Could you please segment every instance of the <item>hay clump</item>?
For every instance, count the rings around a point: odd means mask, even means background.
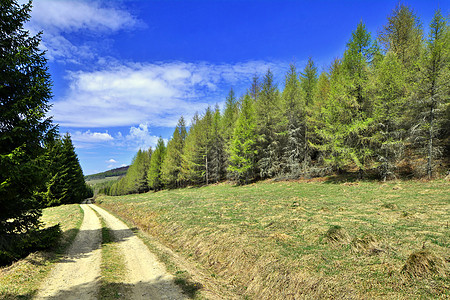
[[[446,276],[446,272],[447,268],[446,263],[442,258],[436,255],[427,249],[423,250],[415,251],[409,256],[406,262],[401,271],[402,273],[411,277],[424,277],[432,275]]]
[[[351,238],[347,231],[342,227],[338,225],[334,225],[329,228],[325,235],[327,240],[331,243],[336,244],[348,244],[351,240]]]
[[[354,252],[365,253],[371,255],[376,255],[386,251],[379,245],[379,244],[375,237],[371,234],[367,234],[362,237],[353,239],[352,244],[352,249]]]
[[[399,208],[398,207],[395,203],[384,203],[382,206],[382,207],[394,210]]]

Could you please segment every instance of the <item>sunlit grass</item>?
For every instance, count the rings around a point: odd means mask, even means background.
[[[448,225],[450,206],[450,184],[445,181],[422,182],[414,181],[380,183],[376,182],[337,183],[329,180],[306,182],[263,182],[241,187],[224,184],[199,188],[192,188],[118,197],[101,197],[102,205],[134,223],[180,253],[196,262],[216,279],[232,287],[234,292],[251,298],[276,299],[300,297],[377,297],[411,298],[420,297],[432,298],[449,296],[449,273],[445,276],[431,275],[425,278],[407,278],[400,272],[410,254],[425,247],[438,256],[448,260],[450,235]],[[327,231],[333,226],[343,227],[350,238],[342,243],[332,243],[326,238]]]
[[[81,208],[78,204],[72,204],[44,209],[42,219],[46,226],[51,226],[59,223],[63,232],[63,235],[57,247],[50,251],[41,251],[30,254],[29,256],[7,267],[0,269],[0,299],[31,299],[36,292],[39,286],[47,275],[58,258],[71,243],[74,239],[82,223],[83,215]]]

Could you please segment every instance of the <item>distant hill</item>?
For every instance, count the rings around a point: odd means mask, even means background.
[[[113,169],[103,172],[95,174],[85,176],[85,180],[88,181],[103,179],[109,177],[125,176],[129,166],[124,166],[126,167],[122,167]]]

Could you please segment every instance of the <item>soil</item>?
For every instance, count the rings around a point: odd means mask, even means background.
[[[179,287],[173,283],[173,278],[139,238],[122,222],[104,210],[92,204],[81,204],[84,214],[84,218],[79,232],[67,253],[52,271],[37,294],[36,299],[97,299],[101,275],[100,267],[101,261],[101,223],[94,210],[100,214],[112,232],[116,242],[120,245],[126,263],[127,275],[123,283],[131,287],[131,295],[122,295],[129,299],[187,299]]]

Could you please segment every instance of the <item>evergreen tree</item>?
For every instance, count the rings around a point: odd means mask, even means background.
[[[286,124],[282,114],[282,106],[279,91],[273,79],[273,74],[269,69],[265,75],[259,96],[255,104],[257,120],[258,146],[258,165],[260,172],[260,176],[264,178],[277,176],[283,172],[281,161],[285,138],[285,134],[284,130]]]
[[[355,119],[354,116],[357,111],[354,100],[347,91],[348,83],[346,76],[346,71],[340,60],[335,60],[332,65],[330,72],[330,92],[321,109],[317,116],[315,127],[315,133],[318,137],[319,143],[312,145],[319,151],[320,151],[326,165],[336,170],[341,169],[352,162],[356,162],[359,167],[363,167],[359,161],[351,146],[355,147],[355,137],[353,131],[358,130],[358,127],[353,128],[352,123]]]
[[[372,118],[371,103],[368,96],[368,83],[370,72],[369,68],[373,58],[377,52],[375,45],[371,38],[370,33],[366,31],[364,24],[360,21],[356,30],[352,33],[352,37],[347,46],[342,62],[342,79],[344,98],[341,99],[347,102],[342,104],[347,108],[346,114],[351,117],[341,124],[340,130],[344,143],[339,152],[348,160],[352,162],[362,171],[368,167],[373,154],[368,137],[368,130],[373,120]]]
[[[53,165],[51,169],[54,171],[50,180],[47,184],[47,201],[50,206],[63,204],[78,203],[84,199],[92,196],[92,192],[85,182],[81,167],[69,134],[66,134],[60,141],[56,141],[52,146],[52,155],[56,154],[59,157],[54,157]]]
[[[164,142],[164,140],[160,137],[154,150],[151,156],[149,169],[147,175],[148,185],[150,189],[157,191],[163,188],[163,183],[161,177],[161,169],[164,159],[165,159],[166,149]]]
[[[373,115],[374,121],[372,124],[371,146],[379,165],[380,176],[385,180],[389,177],[395,176],[395,171],[396,164],[403,154],[405,132],[402,125],[403,121],[403,115],[406,108],[406,91],[407,87],[404,68],[400,61],[397,58],[396,54],[392,52],[388,52],[384,59],[380,62],[376,68],[372,85],[374,101],[373,102]]]
[[[235,125],[239,112],[238,102],[235,96],[233,89],[231,89],[226,99],[224,112],[221,118],[220,129],[220,133],[222,137],[224,150],[223,155],[224,165],[226,171],[226,167],[229,163],[229,148],[230,148],[234,130]]]
[[[31,36],[29,32],[22,27],[30,18],[31,2],[21,6],[14,0],[1,0],[0,6],[0,142],[0,240],[5,235],[14,233],[23,232],[38,226],[38,220],[41,213],[41,202],[36,192],[37,188],[42,187],[46,177],[42,162],[44,150],[42,146],[53,126],[50,118],[45,117],[49,107],[48,102],[51,98],[51,82],[43,51],[39,49],[41,35]]]
[[[255,178],[257,154],[256,143],[257,136],[256,129],[256,119],[254,105],[252,98],[248,95],[245,95],[243,99],[240,113],[234,130],[233,139],[230,150],[230,164],[228,168],[229,172],[232,174],[232,178],[240,184],[246,184]]]
[[[192,119],[190,128],[187,136],[185,142],[183,150],[182,161],[179,177],[182,182],[193,184],[200,184],[202,181],[202,174],[201,167],[204,161],[204,157],[202,155],[202,149],[198,148],[201,143],[201,131],[200,118],[197,112]]]
[[[300,82],[304,95],[304,109],[303,116],[304,120],[302,126],[304,132],[303,135],[304,141],[303,168],[306,170],[308,167],[311,157],[311,147],[309,147],[310,142],[313,138],[313,133],[311,129],[311,117],[313,113],[314,102],[316,97],[318,81],[317,70],[312,59],[313,58],[309,58],[306,66],[303,72],[300,76]]]
[[[418,18],[412,10],[406,5],[399,3],[388,17],[388,23],[383,28],[378,37],[385,50],[395,53],[398,58],[409,72],[414,72],[417,68],[416,63],[421,55],[422,49],[422,45],[423,33],[421,24]]]
[[[426,170],[429,178],[433,177],[433,158],[438,155],[440,142],[437,138],[444,121],[444,117],[445,107],[449,105],[450,86],[449,85],[450,79],[449,56],[450,43],[448,26],[447,21],[442,15],[440,11],[437,11],[430,25],[430,31],[423,60],[421,61],[419,74],[420,84],[417,92],[418,100],[415,106],[415,118],[418,122],[413,128],[415,140],[421,142],[426,150],[427,162]]]
[[[226,165],[225,146],[225,142],[222,133],[223,132],[221,127],[222,121],[222,117],[219,108],[216,104],[216,107],[212,117],[210,148],[209,152],[211,157],[209,170],[210,174],[209,178],[210,182],[217,182],[225,178],[226,172]]]
[[[301,88],[302,88],[305,94],[305,104],[306,106],[310,106],[314,100],[317,87],[318,77],[317,73],[317,69],[311,57],[310,56],[304,70],[300,75]]]
[[[285,86],[282,93],[283,111],[284,116],[287,121],[286,143],[284,148],[282,162],[283,161],[285,172],[297,177],[301,172],[301,161],[305,162],[306,146],[306,116],[304,96],[298,76],[295,65],[291,64],[288,72],[285,78]]]
[[[183,151],[185,140],[187,135],[185,123],[183,116],[179,120],[174,132],[172,138],[168,143],[167,147],[166,156],[163,162],[161,173],[161,177],[163,182],[166,187],[173,188],[182,186],[182,182],[180,180],[180,175],[182,163]]]
[[[255,74],[252,79],[252,82],[250,90],[248,92],[249,96],[255,101],[258,99],[261,91],[261,85],[259,77]]]
[[[147,151],[143,150],[139,149],[139,150],[133,159],[132,163],[127,171],[127,173],[124,180],[126,183],[124,194],[135,193],[143,193],[148,191],[149,189],[147,178],[148,172],[150,165],[150,160],[152,151],[151,148]]]

